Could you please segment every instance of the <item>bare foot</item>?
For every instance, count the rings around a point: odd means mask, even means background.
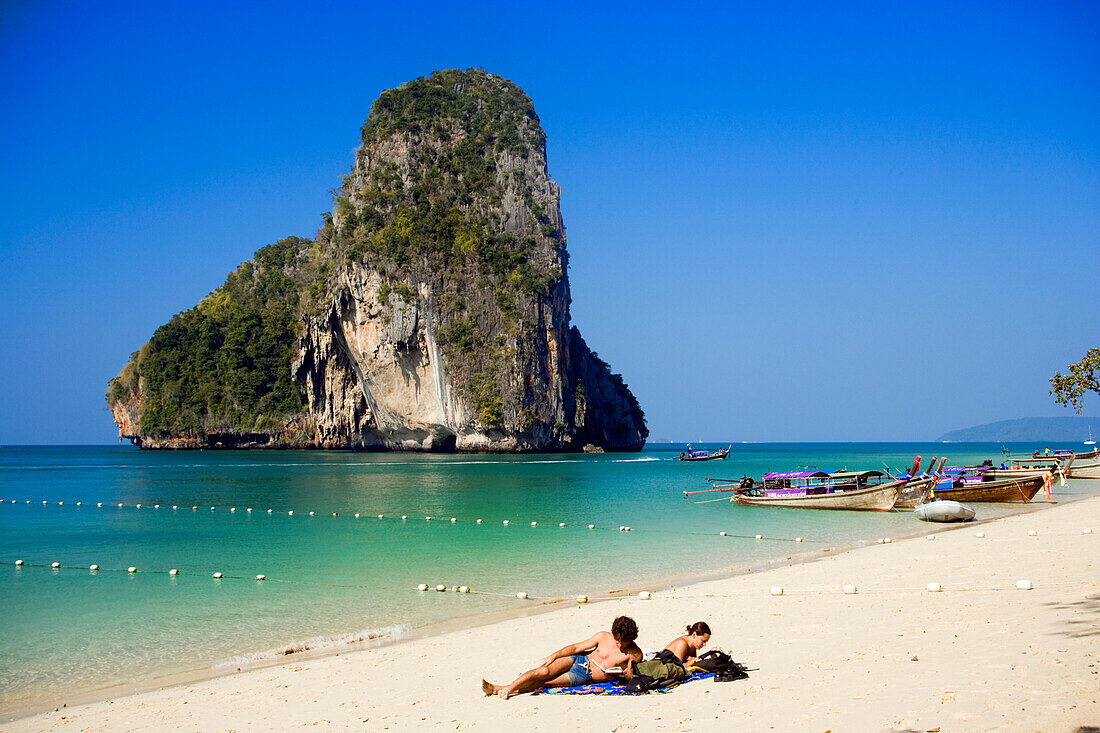
[[[496,693],[497,689],[496,686],[482,678],[481,684],[481,688],[485,696],[490,696]]]

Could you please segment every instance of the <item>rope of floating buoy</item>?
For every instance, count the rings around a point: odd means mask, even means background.
[[[806,542],[830,542],[830,540],[816,540],[797,537],[775,537],[758,534],[753,535],[733,533],[728,531],[710,532],[684,532],[660,528],[636,529],[629,525],[619,525],[615,527],[602,528],[591,523],[577,527],[585,527],[589,530],[654,533],[674,533],[678,535],[718,536],[723,538],[764,540],[801,543]],[[485,522],[484,517],[471,520],[462,520],[457,517],[449,517],[449,523],[456,524],[471,521],[479,526]],[[889,538],[880,538],[876,541],[880,544],[888,544],[893,541]],[[425,521],[432,521],[438,518],[433,515],[425,515]],[[134,508],[149,508],[145,503],[134,504]],[[568,527],[566,522],[556,522],[559,529]],[[541,523],[536,520],[529,523],[533,527],[538,527]],[[332,517],[337,518],[341,516],[340,512],[330,512]],[[286,510],[286,516],[294,516],[294,510]],[[511,520],[503,520],[501,525],[510,526]],[[357,519],[363,516],[360,512],[350,515]],[[229,513],[235,514],[237,507],[229,507]],[[387,515],[378,513],[377,519],[385,519]],[[245,513],[253,513],[253,508],[245,508]],[[268,508],[266,514],[273,514],[276,510]],[[400,520],[407,520],[409,515],[400,515]],[[1083,534],[1091,534],[1091,529],[1087,527]],[[310,511],[307,516],[316,516],[316,511]],[[1035,536],[1035,530],[1031,530],[1028,536]],[[119,508],[125,507],[125,503],[118,503]],[[198,506],[192,506],[192,511],[197,511]],[[161,504],[154,504],[153,508],[159,508]],[[216,511],[216,507],[211,506],[210,511]],[[11,499],[10,503],[15,504],[17,500]],[[102,507],[103,503],[99,502],[96,507]],[[173,505],[172,509],[178,509],[178,505]],[[984,533],[979,533],[978,537],[984,537]],[[47,499],[43,504],[50,504]],[[62,500],[58,505],[65,505]],[[26,503],[31,503],[28,499]]]
[[[220,571],[210,574],[196,571],[184,573],[174,567],[168,571],[156,570],[143,570],[133,566],[122,568],[103,567],[98,564],[92,563],[86,569],[93,573],[101,572],[108,573],[125,573],[129,575],[157,575],[166,573],[170,576],[178,576],[184,574],[196,577],[203,576],[222,579],[259,580],[269,580],[265,574],[259,574],[250,576],[240,575],[226,575]],[[84,566],[77,566],[65,565],[56,561],[49,563],[29,563],[21,559],[12,562],[16,567],[25,568],[46,568],[52,570],[83,570]],[[289,582],[287,581],[272,581],[276,582]]]

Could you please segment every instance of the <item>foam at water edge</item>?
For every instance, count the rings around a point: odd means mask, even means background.
[[[320,636],[273,649],[241,655],[211,665],[211,669],[220,670],[254,664],[307,651],[329,649],[364,642],[395,641],[414,628],[409,625],[393,625],[337,635]]]

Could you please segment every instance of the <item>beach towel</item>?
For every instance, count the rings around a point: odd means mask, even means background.
[[[679,686],[693,681],[713,678],[714,673],[692,670],[686,679],[668,685],[663,687],[638,693],[630,693],[621,682],[602,682],[572,687],[548,688],[538,691],[532,694],[555,694],[578,695],[592,694],[597,695],[617,695],[646,694],[650,692],[665,693]]]

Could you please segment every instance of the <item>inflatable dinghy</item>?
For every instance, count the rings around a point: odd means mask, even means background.
[[[953,522],[968,521],[974,518],[976,512],[970,507],[954,500],[937,500],[921,504],[915,508],[914,512],[919,520],[933,522]]]

